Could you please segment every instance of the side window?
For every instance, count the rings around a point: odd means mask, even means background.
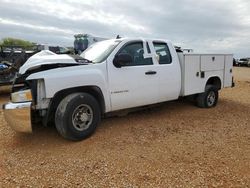
[[[168,47],[166,43],[163,43],[153,42],[154,47],[156,52],[159,57],[159,64],[171,64],[172,62],[172,58]]]
[[[132,58],[133,61],[130,63],[126,65],[128,66],[132,66],[149,65],[153,65],[153,63],[152,58],[148,58],[144,59],[143,54],[144,56],[143,43],[141,42],[133,42],[135,43],[131,43],[123,47],[119,53],[120,54],[125,53],[129,54]]]

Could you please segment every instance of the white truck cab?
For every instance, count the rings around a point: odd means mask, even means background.
[[[194,96],[199,107],[208,108],[216,106],[218,99],[218,91],[225,87],[230,87],[234,86],[232,73],[233,55],[229,54],[196,54],[190,53],[186,54],[181,51],[174,48],[170,41],[158,39],[153,40],[137,38],[123,38],[102,41],[94,44],[91,46],[79,56],[59,55],[46,51],[41,52],[31,57],[21,68],[14,82],[11,97],[11,102],[7,104],[3,107],[6,120],[15,130],[23,132],[32,132],[32,120],[39,117],[45,126],[50,122],[54,122],[58,131],[63,137],[73,140],[81,140],[91,135],[95,130],[103,115],[111,112],[154,104],[178,99],[179,97],[190,96]]]

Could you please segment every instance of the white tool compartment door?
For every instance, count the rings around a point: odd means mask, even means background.
[[[233,60],[233,56],[231,55],[226,55],[225,58],[225,66],[224,81],[224,87],[231,87],[232,85],[232,72]]]
[[[204,85],[203,83],[204,79],[201,79],[200,74],[200,60],[201,56],[199,55],[192,55],[186,54],[184,57],[184,67],[185,71],[184,78],[184,85],[183,83],[184,91],[184,96],[190,95],[203,92],[204,90]]]
[[[224,68],[224,55],[202,55],[201,58],[201,71],[210,71],[223,70]]]

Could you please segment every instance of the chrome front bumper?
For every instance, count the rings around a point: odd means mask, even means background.
[[[32,132],[31,115],[31,102],[26,102],[24,103],[10,103],[3,105],[3,110],[5,119],[9,126],[13,128],[16,131],[20,132],[31,133]]]

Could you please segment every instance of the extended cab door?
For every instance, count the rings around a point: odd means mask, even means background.
[[[152,57],[145,58],[144,50],[149,50],[147,53],[148,54],[150,50],[145,46],[146,43],[141,41],[131,41],[121,45],[119,50],[114,52],[107,60],[108,77],[110,94],[111,98],[111,105],[112,111],[134,107],[146,105],[156,103],[158,100],[158,76],[156,71],[156,66],[153,62]],[[113,63],[114,57],[120,53],[124,53],[129,54],[132,58],[132,62],[131,62],[120,68],[115,67]]]
[[[181,89],[181,70],[179,60],[176,52],[174,48],[171,43],[168,43],[164,41],[152,41],[151,40],[150,45],[153,50],[155,54],[154,58],[153,58],[155,62],[155,70],[157,71],[158,81],[158,92],[159,90],[158,98],[158,102],[162,102],[167,101],[178,99]]]

